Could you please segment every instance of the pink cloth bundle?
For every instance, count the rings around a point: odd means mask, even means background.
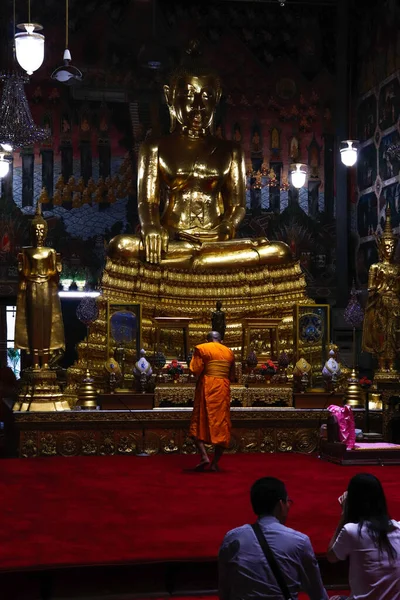
[[[352,450],[355,446],[355,442],[356,438],[354,416],[350,406],[346,405],[341,407],[335,405],[331,405],[327,408],[329,412],[336,417],[338,423],[339,435],[340,441],[346,444],[346,450]]]

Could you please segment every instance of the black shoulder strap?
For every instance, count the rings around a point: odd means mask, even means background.
[[[290,593],[282,572],[268,543],[264,535],[258,522],[251,525],[251,526],[263,551],[267,561],[273,573],[285,599],[286,600],[291,600],[291,595]]]

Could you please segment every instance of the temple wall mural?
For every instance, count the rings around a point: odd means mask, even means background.
[[[299,7],[283,13],[279,6],[243,8],[234,2],[218,6],[173,1],[160,4],[158,18],[169,41],[173,41],[170,64],[174,64],[192,36],[200,38],[205,60],[221,75],[223,95],[216,119],[215,135],[242,142],[246,158],[247,186],[246,196],[247,215],[238,234],[243,237],[261,236],[286,241],[305,271],[310,296],[333,298],[335,273],[334,122],[334,62],[335,10],[333,6],[321,6],[317,14],[304,14]],[[128,3],[119,3],[107,28],[105,15],[98,13],[95,20],[84,23],[74,19],[73,1],[71,11],[75,62],[82,60],[85,79],[81,87],[70,89],[53,86],[45,74],[36,74],[26,91],[35,121],[52,132],[49,141],[43,146],[25,150],[14,157],[12,189],[3,182],[4,232],[0,250],[0,281],[15,274],[15,251],[26,242],[26,223],[40,197],[50,228],[49,240],[63,255],[72,272],[85,271],[88,280],[95,284],[102,270],[106,244],[114,234],[136,230],[139,224],[135,210],[137,152],[141,141],[152,135],[168,131],[168,116],[161,90],[166,76],[143,74],[115,31],[133,17]],[[298,190],[290,184],[290,165],[297,162],[306,163],[309,174],[305,186]],[[101,56],[110,56],[110,68],[101,70],[96,66]],[[57,44],[56,31],[50,31],[47,38],[54,49]],[[102,41],[88,53],[88,47],[96,38]]]
[[[384,11],[378,10],[364,18],[363,35],[359,36],[361,41],[359,49],[360,71],[357,83],[358,95],[356,114],[356,130],[360,145],[355,192],[352,200],[353,230],[357,239],[355,260],[357,283],[362,286],[366,286],[369,266],[379,259],[375,239],[382,231],[385,219],[385,208],[388,203],[391,209],[392,221],[395,231],[399,232],[400,218],[400,185],[399,181],[400,165],[400,36],[399,32],[400,12],[394,3],[386,3]]]

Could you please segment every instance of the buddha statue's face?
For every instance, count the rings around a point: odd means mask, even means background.
[[[34,224],[32,229],[33,233],[33,236],[37,247],[43,246],[46,235],[46,231],[47,227],[45,223],[40,223],[40,222]]]
[[[381,245],[382,258],[390,262],[392,259],[394,255],[396,249],[397,241],[396,239],[387,238],[387,239],[382,240]]]
[[[214,111],[220,99],[221,92],[217,80],[212,76],[192,76],[188,74],[178,78],[173,87],[164,86],[164,90],[169,108],[172,113],[180,125],[194,132],[198,132],[209,128],[213,120]]]

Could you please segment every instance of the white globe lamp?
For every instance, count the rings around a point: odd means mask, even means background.
[[[298,189],[302,188],[304,185],[306,181],[307,169],[306,165],[299,163],[298,163],[294,165],[295,169],[291,171],[291,182],[294,187]]]
[[[343,164],[347,167],[351,167],[355,165],[357,161],[358,151],[356,146],[359,142],[355,140],[346,140],[342,142],[342,146],[340,149],[341,160]]]
[[[25,31],[15,34],[15,43],[16,57],[19,64],[27,73],[28,75],[32,75],[42,64],[44,59],[44,36],[36,32],[42,29],[41,25],[30,23],[25,23],[17,26],[20,29],[24,29]]]
[[[5,177],[8,174],[9,170],[9,161],[6,160],[3,153],[0,153],[0,179]]]

